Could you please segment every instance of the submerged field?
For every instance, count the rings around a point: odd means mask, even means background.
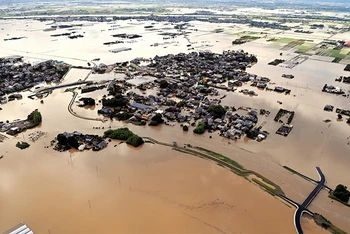
[[[315,166],[320,166],[325,173],[329,186],[333,188],[340,183],[347,184],[350,179],[347,166],[350,162],[348,125],[343,121],[337,121],[336,114],[322,111],[325,104],[332,104],[345,109],[350,109],[348,98],[320,92],[324,84],[335,84],[334,79],[346,74],[343,65],[320,61],[311,57],[303,63],[291,69],[281,66],[273,67],[266,64],[277,58],[288,60],[298,56],[295,50],[305,52],[330,35],[320,31],[313,40],[311,35],[296,35],[292,32],[281,33],[277,30],[262,29],[236,25],[193,22],[185,30],[186,34],[167,39],[160,33],[178,33],[174,24],[161,22],[118,21],[113,24],[83,22],[83,26],[73,29],[85,36],[76,40],[64,37],[52,38],[51,34],[70,32],[66,29],[60,29],[56,32],[43,32],[48,27],[45,23],[31,20],[8,20],[2,25],[4,33],[0,35],[0,40],[14,36],[26,36],[20,40],[3,42],[0,48],[1,56],[20,55],[34,63],[48,59],[53,59],[85,67],[92,59],[100,58],[96,65],[127,61],[139,57],[146,58],[173,53],[210,50],[219,53],[225,50],[243,50],[258,56],[258,63],[247,69],[248,72],[271,78],[272,85],[280,85],[292,90],[291,96],[258,90],[258,97],[252,97],[233,92],[220,91],[220,95],[227,95],[222,101],[222,105],[262,108],[272,111],[270,117],[261,117],[260,123],[266,121],[265,128],[271,133],[266,141],[258,142],[245,139],[238,141],[227,140],[215,134],[194,135],[191,130],[185,134],[179,126],[142,127],[116,121],[96,122],[78,119],[70,114],[66,109],[73,96],[62,89],[56,90],[41,105],[39,100],[22,99],[2,106],[1,120],[12,120],[25,117],[27,113],[37,108],[42,112],[44,121],[40,129],[49,133],[48,137],[32,144],[27,150],[19,151],[13,143],[27,137],[31,131],[1,143],[0,151],[5,157],[0,160],[0,203],[6,205],[0,212],[0,230],[4,230],[22,221],[40,232],[60,233],[65,232],[92,233],[114,229],[118,232],[192,232],[227,233],[234,232],[295,233],[292,221],[294,210],[246,180],[211,162],[155,145],[147,144],[135,151],[124,144],[114,147],[112,142],[107,149],[98,153],[88,152],[60,153],[44,148],[59,132],[76,130],[88,133],[102,134],[102,130],[97,130],[92,127],[128,127],[141,136],[148,136],[170,143],[189,144],[201,147],[223,154],[242,165],[263,175],[280,186],[287,195],[298,202],[302,202],[314,186],[294,176],[281,166],[286,165],[316,179]],[[323,190],[310,207],[312,211],[320,213],[345,230],[350,231],[349,211],[347,207],[331,202]],[[294,129],[287,138],[274,134],[280,124],[273,122],[273,117],[281,107],[295,112]],[[111,35],[118,33],[141,34],[142,38],[108,46],[103,43],[117,40]],[[98,117],[97,109],[79,108],[75,102],[72,108],[77,114],[94,118]],[[86,70],[74,69],[67,76],[66,83],[78,81],[87,75]],[[262,37],[241,45],[232,45],[232,41],[245,35]],[[322,232],[312,221],[304,220],[303,227],[306,232]],[[88,78],[96,81],[124,76],[110,73],[103,75],[93,75]],[[106,93],[106,89],[78,96],[101,99]],[[108,50],[129,46],[132,50],[113,54]],[[326,51],[326,56],[347,56],[343,50],[338,53],[334,51]],[[285,46],[297,40],[305,40],[302,44],[290,48]],[[296,75],[292,80],[281,78],[283,73]],[[340,87],[349,90],[348,84],[336,83]],[[154,31],[143,28],[153,23]],[[158,90],[147,90],[144,94],[154,94]],[[331,124],[324,124],[323,119],[331,119]],[[269,34],[264,39],[262,32]],[[276,37],[276,42],[267,40]]]

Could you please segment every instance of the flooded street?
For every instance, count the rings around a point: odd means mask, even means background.
[[[286,165],[317,180],[316,166],[320,166],[326,177],[328,186],[332,188],[341,183],[350,186],[348,168],[350,161],[350,127],[343,121],[338,121],[335,113],[324,112],[323,108],[327,103],[345,109],[350,109],[349,98],[320,92],[325,83],[334,84],[334,79],[347,73],[343,71],[343,65],[323,62],[310,59],[293,69],[266,65],[279,56],[280,50],[267,46],[263,39],[233,47],[231,41],[238,37],[233,33],[244,29],[223,25],[216,25],[193,22],[194,27],[204,24],[199,31],[189,34],[188,38],[199,46],[194,51],[211,50],[220,53],[225,49],[242,49],[258,56],[259,62],[246,71],[268,77],[277,85],[292,89],[292,95],[287,95],[253,89],[258,93],[258,97],[250,97],[237,92],[229,92],[220,104],[238,107],[242,106],[270,110],[270,117],[259,117],[258,125],[266,121],[264,128],[271,133],[265,141],[259,142],[243,139],[232,141],[220,137],[217,133],[193,134],[192,129],[185,133],[180,126],[138,126],[111,120],[104,122],[79,119],[68,112],[68,106],[74,94],[58,89],[44,99],[44,103],[26,98],[31,92],[23,92],[24,99],[1,105],[0,121],[23,119],[35,109],[39,109],[43,117],[41,126],[0,143],[0,154],[5,156],[0,161],[0,232],[23,221],[37,233],[244,233],[295,233],[293,222],[294,209],[265,192],[256,185],[209,161],[174,151],[170,148],[148,143],[137,149],[112,141],[107,148],[99,152],[89,152],[60,153],[46,147],[59,133],[76,131],[102,135],[107,128],[128,127],[138,135],[152,137],[163,142],[171,143],[175,141],[180,145],[188,144],[204,147],[234,159],[248,169],[256,171],[281,186],[287,196],[301,203],[313,189],[314,185],[290,173],[281,166]],[[0,36],[1,41],[10,36],[27,36],[19,41],[8,41],[0,44],[0,56],[17,54],[34,63],[48,59],[53,59],[79,66],[86,66],[92,59],[100,58],[99,63],[109,64],[141,57],[151,57],[170,53],[189,52],[186,46],[188,40],[182,36],[171,39],[169,44],[149,46],[164,41],[157,31],[148,31],[143,28],[152,22],[120,21],[116,31],[108,31],[110,24],[85,22],[79,33],[84,33],[84,38],[73,40],[61,37],[53,38],[49,36],[59,31],[43,32],[42,30],[49,27],[42,22],[32,21],[7,20],[3,26],[5,34]],[[349,208],[329,199],[323,190],[310,206],[310,210],[321,214],[346,231],[350,232],[350,217]],[[294,128],[287,138],[274,133],[280,125],[272,120],[280,108],[295,111]],[[110,36],[118,32],[137,33],[144,36],[136,42],[107,46],[103,42],[117,40]],[[30,133],[40,130],[48,133],[46,137],[39,140],[23,151],[14,146],[18,141],[27,140]],[[102,118],[97,113],[101,103],[93,108],[80,108],[75,101],[72,108],[79,115],[92,118]],[[63,83],[75,82],[86,77],[90,71],[74,68],[67,75]],[[325,232],[312,221],[303,218],[304,233],[320,233]],[[82,97],[92,97],[97,100],[107,93],[105,89],[85,94],[78,94],[76,101]],[[110,74],[99,75],[93,74],[87,79],[96,81],[113,79],[122,75]],[[169,32],[176,32],[170,24],[156,23],[155,28]],[[121,47],[131,47],[132,50],[115,54],[107,51]],[[225,28],[225,34],[213,35],[212,31],[216,26]],[[296,79],[290,80],[280,77],[284,73],[293,73]],[[283,56],[291,59],[296,54],[286,51]],[[349,85],[337,83],[340,88],[349,89]],[[324,119],[330,119],[331,123],[323,123]]]

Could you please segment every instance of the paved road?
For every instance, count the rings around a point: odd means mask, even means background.
[[[297,207],[297,208],[294,215],[294,224],[298,234],[303,234],[303,231],[301,225],[301,220],[303,213],[307,213],[313,217],[313,213],[309,210],[307,208],[318,194],[325,186],[326,180],[324,175],[319,167],[315,167],[318,173],[320,178],[318,182],[317,181],[317,185],[301,205],[282,195],[280,195],[283,199],[287,201]]]

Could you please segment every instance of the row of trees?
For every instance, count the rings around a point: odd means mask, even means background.
[[[127,105],[129,103],[127,98],[121,95],[118,95],[114,97],[109,99],[102,99],[102,102],[103,106],[112,107],[123,107]]]

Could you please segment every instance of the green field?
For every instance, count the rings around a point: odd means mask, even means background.
[[[338,50],[330,49],[328,50],[327,51],[327,56],[340,59],[344,59],[346,56],[346,54],[342,54],[341,51],[342,50]]]
[[[297,47],[297,51],[295,52],[300,53],[305,52],[312,48],[312,47],[316,45],[314,44],[308,43],[304,43],[306,44],[303,44]]]
[[[291,38],[281,38],[273,42],[283,44],[287,44],[294,41],[298,40],[299,39]]]

